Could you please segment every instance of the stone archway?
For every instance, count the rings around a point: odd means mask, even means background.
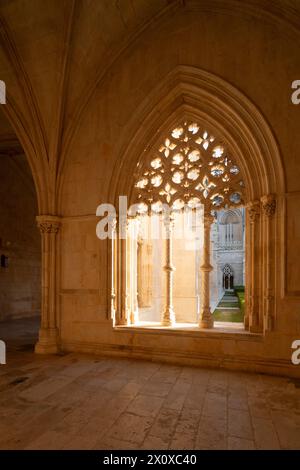
[[[208,72],[191,67],[180,66],[167,76],[165,82],[158,87],[136,113],[130,124],[131,131],[124,140],[124,145],[120,159],[111,181],[112,195],[112,202],[116,203],[119,195],[126,195],[132,200],[133,175],[142,163],[145,153],[171,128],[184,119],[206,124],[224,138],[234,153],[235,159],[240,167],[245,180],[246,226],[246,297],[247,307],[244,326],[254,332],[264,333],[274,328],[276,319],[274,264],[278,254],[278,247],[275,243],[275,235],[279,227],[279,221],[276,215],[276,206],[281,203],[285,185],[284,176],[279,150],[268,124],[258,110],[242,93],[220,78]],[[117,276],[116,295],[116,311],[120,310],[120,315],[124,315],[127,294],[123,276]],[[124,273],[124,252],[125,244],[120,241],[117,251],[117,271]]]

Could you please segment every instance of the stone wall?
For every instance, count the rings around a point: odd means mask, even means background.
[[[32,178],[25,155],[9,156],[1,155],[0,172],[0,237],[1,241],[0,250],[0,255],[4,255],[7,259],[7,267],[0,267],[0,321],[35,315],[40,313],[41,286],[40,282],[41,258],[40,235],[36,226],[35,217],[37,213],[36,196]]]
[[[282,23],[273,23],[262,16],[253,17],[245,12],[203,10],[195,4],[190,9],[187,1],[187,8],[179,14],[173,15],[148,30],[137,44],[120,57],[93,95],[66,159],[60,198],[60,210],[63,217],[61,253],[63,266],[71,266],[73,262],[73,244],[82,246],[76,253],[78,260],[78,278],[70,277],[67,269],[62,276],[62,287],[68,284],[68,291],[62,290],[61,315],[61,335],[63,347],[67,349],[95,349],[98,343],[112,344],[112,349],[117,348],[116,343],[132,345],[132,335],[108,333],[105,324],[109,318],[107,305],[109,294],[106,282],[107,243],[94,239],[94,254],[100,273],[92,278],[89,262],[91,253],[87,252],[83,240],[94,235],[97,218],[93,224],[86,216],[94,214],[98,204],[113,198],[112,191],[120,180],[114,180],[114,172],[125,162],[122,168],[122,179],[129,183],[130,164],[139,157],[131,153],[123,156],[135,134],[143,131],[143,109],[152,109],[154,100],[158,100],[160,84],[164,82],[172,100],[172,83],[168,84],[167,77],[178,67],[184,65],[209,71],[232,85],[250,99],[266,119],[279,144],[285,173],[288,196],[287,216],[291,225],[299,212],[299,164],[297,158],[300,143],[294,137],[298,131],[300,114],[290,100],[290,85],[299,72],[300,60],[298,42],[287,34],[287,26]],[[281,359],[290,365],[290,346],[293,339],[298,337],[300,333],[295,305],[300,306],[296,273],[298,264],[293,260],[294,268],[287,270],[291,247],[287,246],[287,257],[277,257],[276,282],[276,331],[270,333],[268,340],[251,346],[251,353],[241,349],[238,354],[251,360],[251,354],[260,358]],[[279,197],[276,225],[280,237],[283,232],[285,195],[281,193]],[[296,224],[287,234],[297,243]],[[216,349],[211,340],[204,354]],[[149,134],[150,140],[158,131],[158,123]],[[278,237],[278,250],[282,250],[283,239]],[[228,352],[225,346],[220,349],[220,357]],[[157,115],[166,111],[157,105]],[[174,103],[172,110],[179,106],[174,96]],[[149,348],[154,351],[156,346],[149,343]],[[284,294],[284,282],[288,290]],[[253,186],[257,186],[257,181],[252,181]],[[237,357],[237,350],[232,354]],[[90,282],[82,281],[90,278]]]
[[[47,289],[52,289],[52,305],[45,313],[45,325],[49,315],[58,320],[59,346],[66,350],[105,351],[182,360],[193,362],[198,353],[199,362],[225,366],[225,359],[235,362],[235,367],[278,371],[282,365],[290,374],[291,342],[300,336],[300,267],[299,256],[300,184],[299,141],[300,107],[291,103],[291,83],[299,78],[300,62],[299,2],[295,0],[259,0],[229,1],[223,0],[158,2],[135,2],[141,14],[128,17],[128,25],[103,2],[93,2],[93,8],[86,8],[85,2],[78,2],[73,12],[73,2],[46,0],[44,9],[37,9],[35,2],[1,2],[3,51],[0,57],[2,78],[14,100],[5,108],[30,161],[38,191],[40,214],[58,215],[62,223],[57,239],[51,234],[51,265],[55,272],[47,273]],[[245,173],[252,203],[271,193],[275,193],[276,207],[272,220],[267,219],[272,211],[266,204],[261,216],[252,209],[253,237],[256,241],[262,232],[266,243],[250,253],[246,243],[247,261],[260,259],[257,279],[262,278],[263,291],[252,281],[252,305],[259,303],[273,314],[272,324],[265,336],[226,336],[196,332],[185,338],[168,333],[140,334],[113,329],[110,317],[109,260],[109,244],[96,238],[96,207],[103,202],[114,202],[118,191],[130,191],[139,158],[175,115],[181,120],[178,111],[188,111],[218,124],[239,154],[239,161]],[[168,9],[155,17],[161,6],[168,3]],[[150,7],[144,13],[140,10],[145,3]],[[23,204],[23,191],[17,198]],[[56,334],[54,326],[48,335]]]

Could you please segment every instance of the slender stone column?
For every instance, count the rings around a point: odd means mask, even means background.
[[[261,200],[262,206],[263,224],[264,246],[264,305],[264,331],[270,331],[274,329],[275,323],[274,286],[275,257],[274,252],[274,231],[273,222],[276,209],[276,200],[273,194],[262,196]]]
[[[119,227],[119,238],[118,242],[119,254],[119,281],[118,285],[119,293],[119,303],[117,311],[116,320],[116,324],[121,325],[128,325],[130,321],[129,294],[128,269],[128,247],[129,249],[128,240],[128,220],[127,219],[123,220],[120,220]]]
[[[202,264],[200,268],[202,275],[201,298],[201,312],[199,320],[199,328],[213,328],[213,323],[214,323],[210,308],[210,273],[213,269],[210,263],[210,234],[211,226],[215,218],[209,213],[204,213],[204,232],[203,255],[203,260]]]
[[[59,347],[58,342],[58,333],[56,313],[56,262],[57,236],[60,225],[60,221],[59,217],[48,215],[37,216],[37,224],[40,230],[42,240],[42,291],[41,314],[41,327],[39,331],[39,339],[35,347],[35,353],[49,354],[58,352]]]
[[[151,307],[152,303],[152,273],[153,269],[152,252],[152,244],[149,240],[145,240],[141,238],[138,238],[137,243],[137,295],[138,307],[144,308],[147,307]]]
[[[173,306],[173,273],[175,269],[172,263],[173,253],[173,242],[172,238],[174,221],[172,215],[168,215],[164,220],[166,235],[166,263],[164,268],[166,275],[166,303],[165,308],[163,312],[162,319],[162,326],[173,326],[175,323],[175,314]]]
[[[250,270],[249,283],[250,281],[249,290],[249,327],[251,332],[260,332],[262,329],[260,318],[259,305],[260,275],[259,241],[260,231],[260,227],[259,223],[260,219],[260,201],[254,201],[249,203],[248,207],[248,211],[250,223],[250,266],[248,269],[248,273]]]
[[[138,245],[137,241],[138,235],[138,229],[139,223],[138,219],[134,218],[131,222],[131,233],[130,231],[131,238],[131,242],[130,257],[131,257],[130,264],[130,298],[131,296],[130,305],[130,318],[131,324],[135,324],[139,321],[138,310],[138,297],[137,274],[137,255]]]
[[[116,251],[117,229],[117,220],[118,219],[114,218],[110,221],[111,223],[111,318],[113,319],[113,323],[115,324],[116,314]]]

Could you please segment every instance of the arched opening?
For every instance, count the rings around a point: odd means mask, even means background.
[[[173,158],[172,138],[161,144],[161,140],[185,122],[194,123],[207,130],[207,136],[200,136],[204,143],[211,134],[220,138],[220,145],[224,144],[230,151],[230,157],[241,173],[231,175],[236,183],[241,175],[243,183],[234,191],[238,196],[233,195],[231,200],[221,192],[226,188],[226,180],[220,191],[210,185],[211,178],[222,179],[222,175],[217,176],[220,169],[214,168],[216,172],[214,176],[209,171],[218,164],[209,165],[208,180],[203,175],[199,187],[202,196],[210,191],[209,199],[214,212],[203,211],[210,216],[222,209],[231,210],[233,206],[244,205],[243,219],[245,258],[243,277],[245,284],[245,308],[244,326],[252,332],[264,333],[273,329],[276,322],[276,307],[273,292],[275,288],[274,266],[276,254],[275,234],[278,229],[276,215],[276,198],[284,192],[284,177],[279,152],[274,138],[266,122],[259,112],[248,99],[226,82],[208,72],[190,67],[181,66],[176,69],[137,112],[131,124],[133,132],[112,179],[111,187],[115,189],[115,206],[120,195],[126,195],[131,204],[134,200],[135,190],[130,190],[134,185],[151,149],[155,148],[160,143],[162,152],[169,152]],[[127,287],[129,280],[126,276],[126,265],[128,254],[126,241],[120,240],[119,231],[126,231],[124,221],[118,219],[118,227],[115,233],[115,277],[112,288],[115,317],[114,324],[125,325],[130,322],[128,301],[130,297]],[[205,298],[207,317],[201,327],[211,327],[211,299]],[[211,221],[202,224],[207,237],[206,246],[209,245]],[[175,198],[170,192],[172,185],[164,188],[163,197],[170,196],[170,201],[174,204]],[[166,262],[168,277],[172,282],[173,272],[170,268],[171,262]],[[176,200],[185,194],[183,189],[176,194]],[[154,174],[154,185],[159,182],[159,174]],[[211,280],[210,267],[204,277]],[[137,189],[147,194],[147,186]],[[154,199],[148,203],[154,204],[160,202]],[[143,122],[143,126],[133,127],[138,123]],[[198,183],[199,173],[194,181]],[[147,179],[148,175],[141,175]]]
[[[38,336],[38,331],[40,324],[41,302],[41,242],[35,219],[38,212],[37,198],[33,178],[23,148],[1,108],[0,113],[0,178],[1,182],[0,191],[1,206],[0,215],[0,253],[1,257],[0,280],[0,318],[1,340],[5,341],[8,351],[25,347],[33,349]]]
[[[218,211],[243,205],[245,197],[245,186],[241,170],[234,160],[234,155],[227,143],[213,131],[195,121],[183,120],[165,136],[161,135],[158,144],[152,147],[137,167],[131,205],[123,236],[124,240],[121,247],[123,264],[124,284],[126,291],[124,310],[122,316],[113,319],[118,324],[138,324],[140,320],[157,321],[163,326],[174,326],[183,323],[196,323],[203,328],[212,328],[214,323],[211,306],[212,300],[217,304],[220,299],[216,261],[211,255],[212,249],[211,229],[217,218]],[[178,282],[174,283],[174,273],[176,269],[175,278]],[[113,307],[112,311],[114,315],[117,310]],[[143,257],[148,258],[143,265]]]

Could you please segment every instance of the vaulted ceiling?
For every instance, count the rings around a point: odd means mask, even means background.
[[[163,11],[180,5],[181,0],[45,0],[29,0],[25,2],[20,0],[2,0],[0,4],[1,38],[2,47],[0,51],[0,78],[6,82],[7,89],[12,101],[32,106],[31,114],[36,114],[40,125],[44,140],[49,144],[50,136],[48,131],[57,125],[58,116],[64,120],[76,113],[93,87],[106,71],[111,63],[126,45],[144,28]],[[7,123],[0,117],[0,135],[6,136],[8,132]],[[50,94],[54,99],[48,100]]]
[[[145,32],[172,15],[181,14],[183,8],[201,8],[205,10],[211,8],[239,12],[247,7],[250,13],[255,11],[287,21],[291,28],[299,29],[300,19],[300,7],[299,0],[233,0],[25,0],[0,0],[0,80],[5,80],[7,92],[7,105],[1,105],[0,116],[0,139],[3,153],[11,150],[14,146],[18,149],[18,138],[29,160],[33,173],[40,171],[38,164],[48,173],[46,180],[38,184],[54,186],[61,154],[72,138],[72,130],[104,77],[109,73],[111,65],[124,53],[130,54],[130,45],[137,47]]]

